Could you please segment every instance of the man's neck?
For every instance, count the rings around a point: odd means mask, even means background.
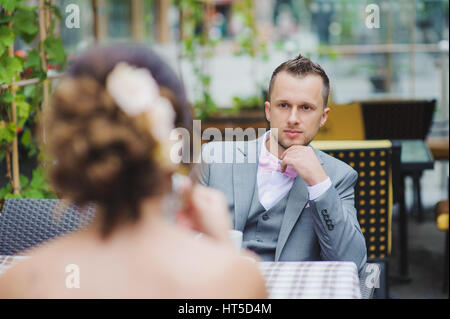
[[[274,134],[270,134],[269,139],[266,139],[265,144],[267,150],[273,155],[278,158],[282,155],[285,150],[285,148],[280,145],[273,135]]]

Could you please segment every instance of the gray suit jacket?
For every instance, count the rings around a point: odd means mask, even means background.
[[[318,159],[332,182],[332,186],[323,194],[313,201],[309,201],[310,205],[306,208],[308,201],[308,194],[307,185],[301,177],[297,176],[291,189],[278,238],[274,261],[299,261],[316,260],[339,261],[354,261],[360,271],[366,263],[366,249],[365,240],[360,228],[354,204],[354,188],[358,175],[356,171],[346,164],[318,150],[314,150]],[[202,162],[194,168],[192,174],[194,178],[203,184],[222,191],[226,196],[235,229],[243,231],[246,224],[255,186],[260,148],[261,148],[262,138],[246,142],[212,142],[202,145]]]

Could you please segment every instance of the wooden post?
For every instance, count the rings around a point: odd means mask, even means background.
[[[157,0],[157,39],[159,43],[164,44],[168,43],[170,40],[170,28],[168,18],[168,12],[170,4],[170,0]]]
[[[93,15],[93,35],[96,42],[100,42],[107,36],[108,30],[108,26],[107,24],[108,20],[108,16],[106,13],[106,9],[105,0],[91,0],[91,4]]]
[[[99,33],[98,18],[98,5],[97,0],[91,0],[92,13],[93,17],[93,33],[94,41],[97,42],[98,42]]]
[[[47,74],[48,68],[44,46],[44,42],[47,37],[47,18],[49,18],[46,11],[50,11],[45,6],[45,0],[39,0],[39,29],[40,45],[40,49],[41,67]],[[44,110],[48,107],[49,101],[49,80],[45,79],[42,84],[43,89],[43,93],[42,110]],[[44,144],[46,140],[45,128],[43,128],[43,138]]]
[[[132,26],[132,36],[135,41],[140,41],[143,39],[144,35],[144,27],[143,29],[144,21],[144,5],[142,0],[132,0],[131,5],[132,14],[131,18]]]
[[[17,131],[12,143],[12,183],[11,188],[14,194],[19,195],[21,190],[20,179],[19,155],[18,148],[18,142]],[[12,78],[11,92],[13,96],[13,100],[11,103],[11,108],[10,119],[17,127],[17,108],[16,104],[14,100],[16,93],[15,78]],[[14,55],[14,43],[8,47],[8,56],[12,58]],[[10,21],[8,25],[11,30],[12,28],[12,21]],[[6,13],[10,16],[13,14],[9,11]],[[8,164],[8,157],[7,162]]]

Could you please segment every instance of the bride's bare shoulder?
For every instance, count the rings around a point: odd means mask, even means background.
[[[197,287],[203,287],[199,293],[201,298],[267,298],[264,281],[260,273],[255,259],[248,257],[254,257],[253,255],[245,253],[239,253],[228,247],[223,247],[208,241],[199,241],[196,245],[192,245],[190,249],[196,249],[196,257],[195,264],[196,272],[192,274],[192,278],[195,278]]]
[[[28,258],[21,258],[8,269],[5,273],[0,276],[0,298],[26,298],[31,295],[36,294],[39,289],[46,286],[50,279],[63,278],[65,273],[64,258],[73,242],[72,236],[67,236],[49,241],[42,245],[36,247],[20,254]]]

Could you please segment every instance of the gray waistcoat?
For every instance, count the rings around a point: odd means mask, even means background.
[[[271,208],[267,212],[259,201],[258,188],[256,184],[245,228],[243,234],[243,246],[255,252],[265,261],[274,261],[278,237],[287,203],[289,192]]]

